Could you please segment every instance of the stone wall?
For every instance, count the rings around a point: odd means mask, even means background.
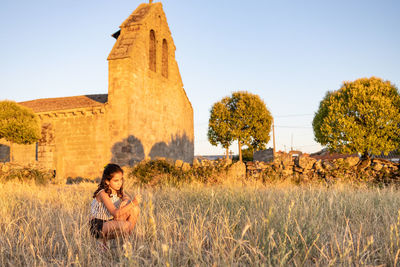
[[[35,155],[36,157],[36,144],[26,145],[16,144],[12,144],[11,146],[10,144],[12,159],[12,161],[17,163],[24,164],[34,163],[36,160]]]
[[[65,179],[68,177],[91,177],[93,178],[101,176],[103,166],[111,161],[111,151],[108,140],[108,131],[104,131],[108,128],[107,118],[105,111],[105,106],[101,108],[79,109],[64,111],[41,113],[39,115],[42,131],[42,136],[38,143],[30,145],[18,145],[3,141],[1,157],[9,157],[11,147],[12,162],[23,165],[32,164],[36,164],[42,168],[56,170],[57,179]]]
[[[0,139],[0,162],[7,162],[11,161],[13,162],[25,164],[33,163],[35,162],[36,146],[35,144],[31,145],[12,144],[3,139]]]
[[[396,183],[400,182],[400,165],[387,160],[379,159],[368,159],[362,160],[358,157],[352,156],[344,158],[330,159],[323,160],[314,158],[307,155],[303,155],[296,157],[286,153],[277,153],[275,160],[270,163],[256,161],[247,163],[247,178],[259,178],[265,181],[277,179],[295,179],[298,181],[304,181],[317,180],[332,183],[339,181],[389,183]]]
[[[38,147],[38,160],[45,168],[57,170],[57,177],[63,178],[83,176],[84,177],[97,177],[101,176],[103,167],[110,159],[108,139],[107,125],[106,108],[95,108],[97,109],[77,110],[79,109],[47,116],[42,115],[42,138],[39,142]]]

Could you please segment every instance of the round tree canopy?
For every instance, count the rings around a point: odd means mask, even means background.
[[[232,97],[226,97],[212,106],[210,114],[208,133],[208,138],[211,144],[215,146],[219,144],[227,150],[234,140],[238,141],[239,149],[239,158],[242,159],[241,146],[246,145],[250,148],[255,150],[264,149],[270,138],[270,133],[272,122],[272,117],[263,100],[257,95],[242,91],[232,93]]]
[[[400,96],[397,88],[388,81],[384,81],[380,78],[372,77],[370,78],[363,78],[350,82],[344,82],[343,86],[337,91],[328,92],[321,102],[313,120],[313,127],[316,141],[323,145],[327,146],[328,150],[344,153],[362,153],[364,156],[386,154],[398,148],[400,144],[399,141],[400,127]]]
[[[12,101],[0,101],[0,138],[3,138],[13,143],[22,144],[30,144],[35,142],[40,139],[40,127],[39,120],[36,114],[31,110],[16,103]]]

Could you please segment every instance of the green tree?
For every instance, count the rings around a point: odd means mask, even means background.
[[[252,147],[249,147],[242,149],[242,154],[243,160],[247,162],[248,161],[253,161],[253,157],[254,149]]]
[[[336,91],[328,92],[321,102],[313,120],[313,127],[316,141],[323,145],[327,146],[328,150],[344,153],[361,153],[365,158],[374,155],[386,154],[398,148],[400,144],[400,96],[397,88],[388,81],[384,81],[380,78],[372,77],[370,78],[363,78],[350,82],[345,82],[340,89]]]
[[[269,142],[272,122],[272,116],[262,99],[257,95],[245,91],[233,92],[228,105],[231,115],[232,125],[234,125],[232,133],[234,139],[238,141],[239,159],[242,162],[242,145],[246,145],[256,150],[265,149],[265,145]]]
[[[214,145],[219,144],[223,145],[227,150],[234,140],[238,140],[239,152],[239,160],[242,161],[242,146],[246,145],[254,150],[264,149],[270,138],[270,133],[272,122],[272,117],[265,104],[259,96],[248,92],[241,91],[233,93],[231,97],[224,97],[221,101],[214,104],[211,110],[208,135],[210,143]]]
[[[215,146],[220,145],[226,149],[226,159],[230,158],[229,157],[229,148],[233,141],[232,133],[232,128],[230,118],[230,114],[227,105],[229,98],[225,96],[220,102],[216,102],[212,107],[210,113],[209,125],[208,130],[208,139],[211,144]]]
[[[40,127],[39,120],[36,114],[31,110],[16,103],[12,101],[0,101],[0,137],[12,143],[21,144],[31,144],[39,140],[41,136],[40,133]],[[12,158],[10,154],[10,161]]]

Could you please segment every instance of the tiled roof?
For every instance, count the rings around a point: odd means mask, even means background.
[[[24,102],[19,102],[19,104],[32,109],[36,113],[40,112],[44,112],[62,110],[80,108],[92,107],[101,106],[108,101],[108,94],[97,94],[93,95],[87,95],[67,97],[38,99]]]

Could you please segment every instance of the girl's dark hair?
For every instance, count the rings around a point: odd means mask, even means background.
[[[97,197],[98,192],[104,189],[104,190],[111,198],[111,190],[106,182],[106,181],[110,181],[114,176],[116,173],[120,173],[124,174],[122,169],[119,165],[110,163],[104,169],[101,181],[98,186],[97,190],[94,193],[93,198]],[[124,197],[123,196],[123,185],[122,183],[121,188],[117,191],[117,196],[120,198]]]

